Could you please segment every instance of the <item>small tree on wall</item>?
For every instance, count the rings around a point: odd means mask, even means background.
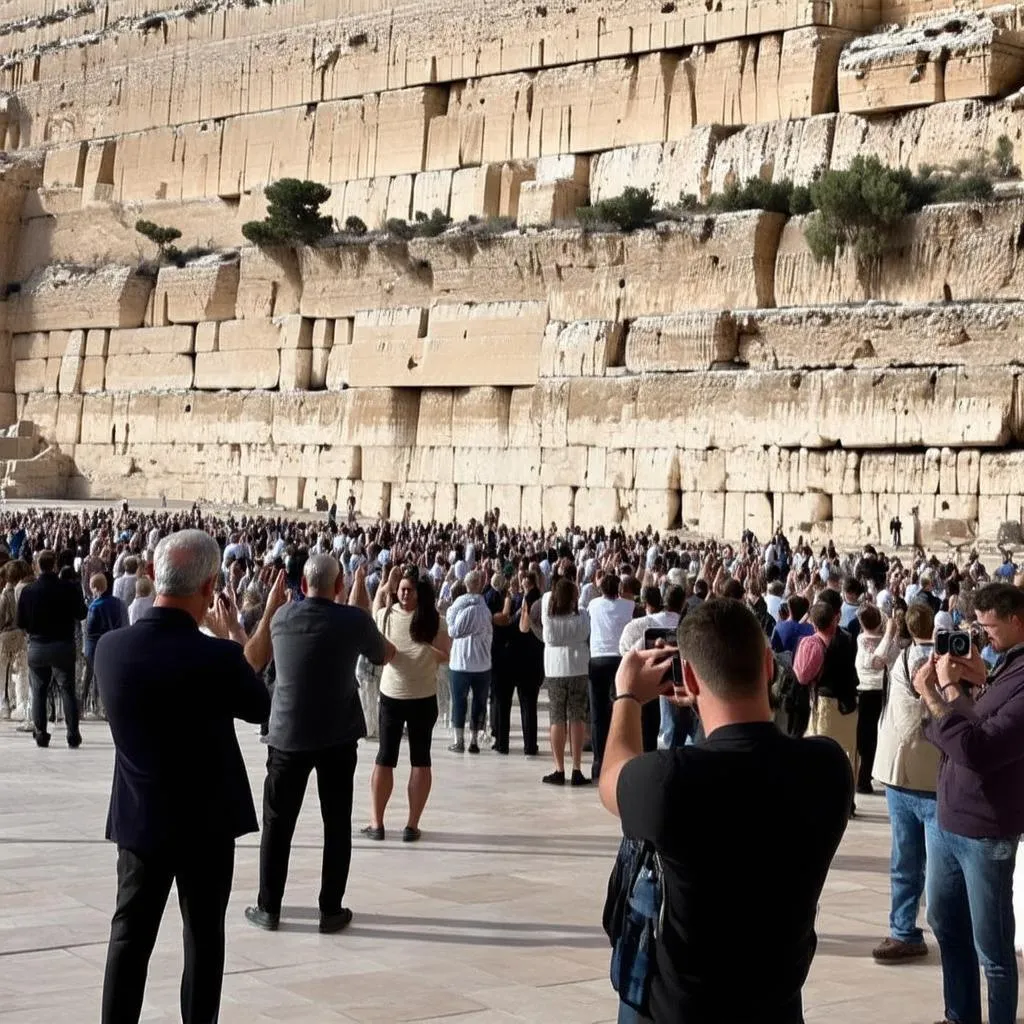
[[[258,246],[291,245],[313,245],[333,232],[332,218],[319,214],[320,207],[332,194],[329,188],[317,182],[287,178],[278,181],[267,187],[265,193],[268,203],[267,216],[261,221],[246,222],[242,227],[242,234],[249,241]]]
[[[161,226],[148,220],[140,219],[135,224],[136,231],[157,245],[160,259],[173,262],[180,258],[181,254],[179,249],[172,244],[182,237],[182,232],[176,228]]]

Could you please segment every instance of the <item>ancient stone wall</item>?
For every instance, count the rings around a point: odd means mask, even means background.
[[[665,205],[754,177],[805,184],[865,153],[908,168],[988,157],[1003,134],[1024,163],[1024,38],[1017,9],[982,5],[954,16],[935,1],[595,0],[496,3],[194,0],[154,12],[143,0],[6,0],[0,13],[0,296],[0,423],[31,422],[64,461],[32,451],[6,461],[20,488],[82,496],[182,498],[311,507],[319,494],[343,504],[354,489],[363,513],[464,519],[498,506],[507,522],[681,527],[730,538],[784,528],[875,541],[896,513],[927,541],[991,539],[1021,518],[1024,447],[1024,202],[1011,184],[992,203],[933,206],[907,220],[901,245],[867,271],[849,256],[821,264],[809,253],[801,218],[758,212],[692,216],[627,235],[570,228],[577,206],[643,186]],[[371,229],[438,208],[458,222],[508,217],[512,230],[462,228],[433,239],[351,238],[316,248],[258,250],[243,243],[240,225],[265,213],[265,185],[287,175],[330,185],[329,215],[361,218]],[[182,266],[153,266],[154,248],[133,229],[139,217],[182,230],[182,245],[209,250]]]

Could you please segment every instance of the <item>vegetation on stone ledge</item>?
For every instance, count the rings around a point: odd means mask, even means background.
[[[626,186],[621,195],[600,201],[590,206],[577,208],[577,218],[584,230],[597,231],[608,230],[630,232],[649,226],[654,222],[654,197],[649,190]]]
[[[320,206],[331,197],[331,189],[314,181],[285,178],[271,184],[265,190],[268,205],[267,216],[261,221],[249,221],[242,225],[242,234],[249,242],[262,247],[281,245],[313,245],[333,233],[333,222],[331,217],[320,214]]]
[[[176,262],[182,255],[179,249],[172,244],[182,237],[182,232],[176,228],[161,226],[151,221],[139,219],[134,226],[137,232],[158,246],[158,254],[161,261]]]

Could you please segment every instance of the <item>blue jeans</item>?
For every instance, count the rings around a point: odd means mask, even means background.
[[[956,1024],[982,1024],[979,960],[984,970],[988,986],[989,1024],[1015,1024],[1018,998],[1018,976],[1014,942],[1015,928],[1012,900],[1012,885],[1018,839],[979,839],[960,836],[942,829],[936,821],[928,826],[928,860],[926,890],[929,922],[939,943],[943,972],[945,1016]]]
[[[468,697],[472,691],[472,705],[471,730],[483,731],[486,723],[488,694],[490,687],[491,675],[490,671],[480,672],[472,672],[449,670],[449,675],[452,697],[452,724],[455,729],[464,729],[466,724]]]
[[[658,740],[658,750],[666,750],[693,744],[692,732],[693,720],[692,714],[688,709],[684,711],[674,705],[665,697],[659,697],[660,713],[660,726]]]
[[[648,1019],[644,1017],[635,1009],[620,1001],[617,1020],[617,1024],[646,1024]]]
[[[891,937],[904,942],[918,944],[924,941],[923,933],[917,922],[921,897],[925,888],[926,864],[926,827],[934,823],[936,812],[936,794],[888,786],[885,791],[891,826],[891,848],[890,871],[891,904],[889,924]]]

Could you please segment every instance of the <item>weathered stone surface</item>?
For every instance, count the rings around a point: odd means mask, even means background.
[[[277,388],[280,379],[281,365],[280,353],[273,350],[255,349],[250,351],[208,352],[195,354],[195,388],[206,390],[266,388]]]
[[[193,361],[191,356],[182,354],[128,355],[112,354],[106,359],[105,376],[105,388],[110,391],[166,390],[191,388],[193,382]]]
[[[721,312],[687,313],[661,317],[641,317],[631,322],[626,336],[625,353],[625,366],[631,372],[701,370],[711,369],[716,363],[729,363],[737,358],[736,324],[730,314]]]
[[[197,323],[201,321],[234,320],[240,273],[239,261],[195,263],[182,267],[162,267],[158,276],[155,297],[158,323]]]
[[[609,368],[623,366],[625,333],[623,324],[603,321],[578,321],[568,324],[555,321],[548,323],[542,340],[540,356],[540,376],[603,376]]]
[[[114,330],[109,332],[106,355],[118,357],[138,355],[191,354],[194,350],[194,329],[190,326],[174,326],[170,327],[142,328],[127,330]]]
[[[110,327],[136,327],[141,325],[152,286],[150,280],[136,274],[128,268],[115,266],[94,270],[65,266],[51,266],[34,274],[8,302],[7,325],[11,333]]]

